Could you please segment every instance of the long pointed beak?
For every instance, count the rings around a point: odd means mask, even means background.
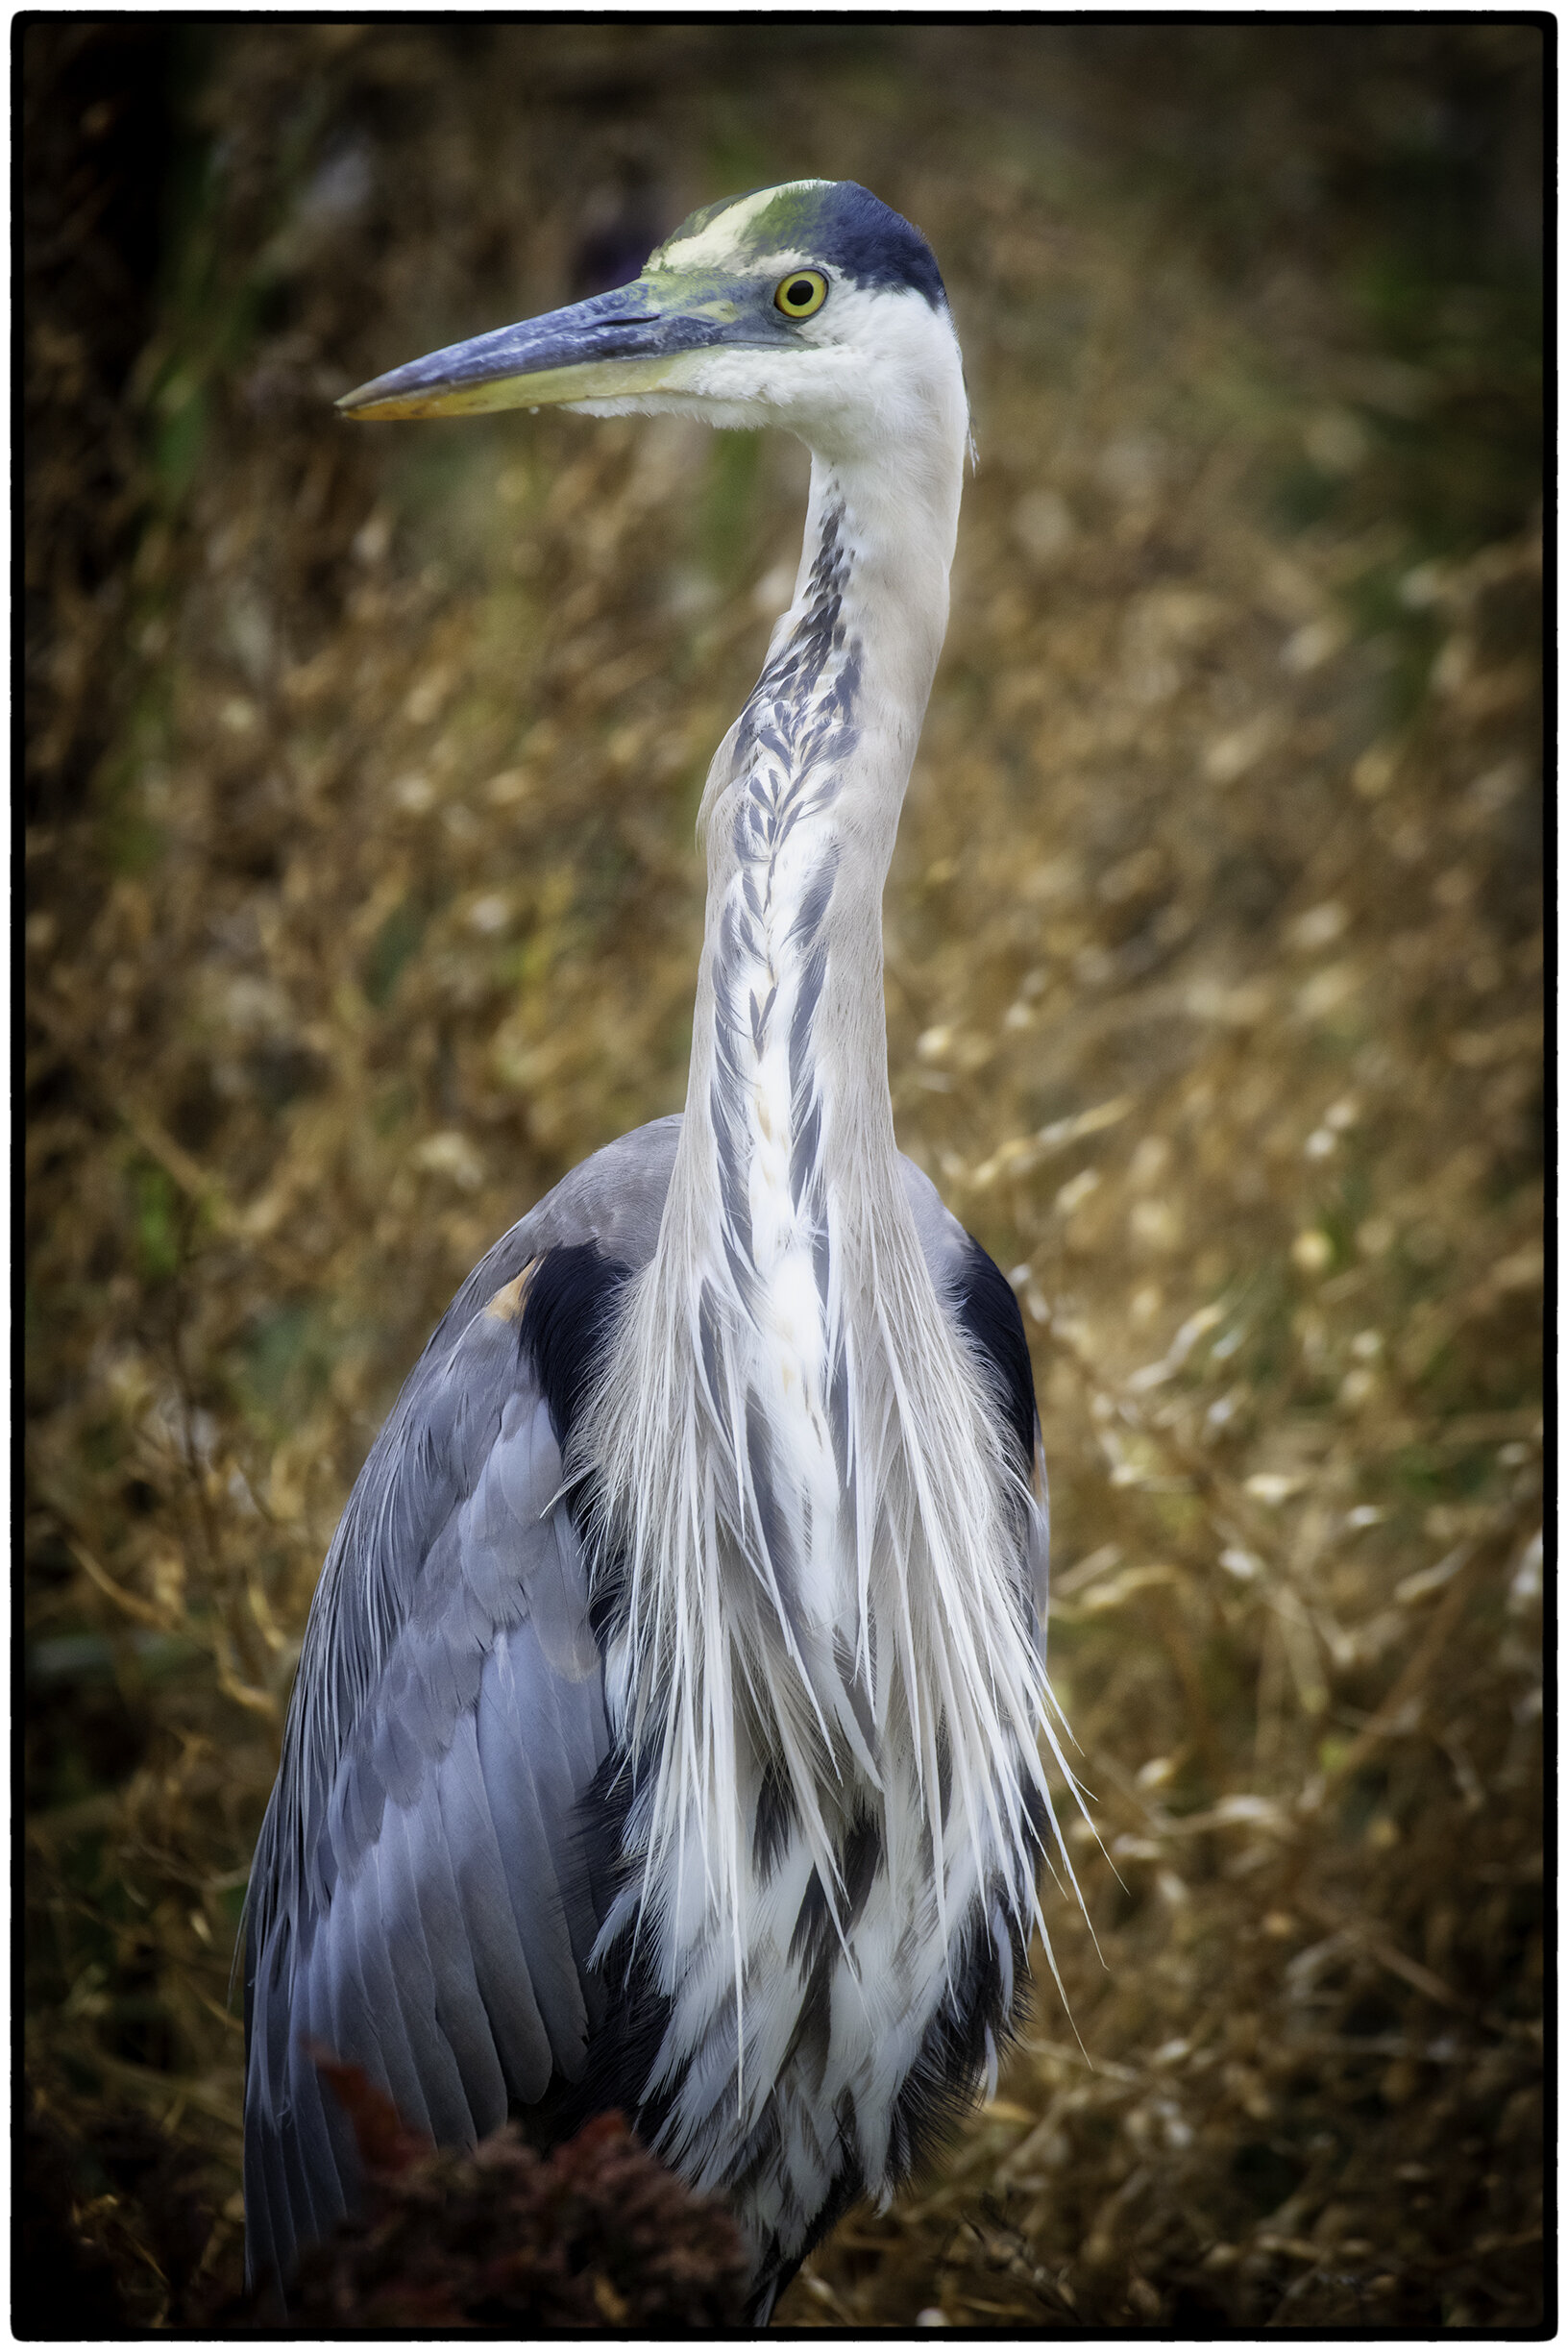
[[[384,374],[342,397],[335,404],[353,418],[377,421],[471,413],[680,390],[680,362],[689,355],[716,345],[768,340],[766,324],[743,316],[753,307],[719,285],[693,286],[646,277],[627,286],[441,350]]]

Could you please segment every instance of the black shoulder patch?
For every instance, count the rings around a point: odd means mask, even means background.
[[[954,1304],[963,1326],[994,1373],[1011,1428],[1017,1439],[1026,1477],[1033,1463],[1039,1423],[1031,1361],[1021,1311],[1010,1283],[972,1235],[966,1262],[954,1294]]]
[[[605,1257],[594,1241],[551,1249],[541,1260],[528,1284],[521,1324],[520,1349],[532,1362],[558,1444],[564,1450],[571,1428],[586,1395],[611,1328],[618,1300],[630,1269],[619,1262]]]

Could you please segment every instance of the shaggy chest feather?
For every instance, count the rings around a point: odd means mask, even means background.
[[[614,1597],[604,1613],[606,1703],[621,1767],[618,1885],[596,1952],[615,2006],[638,2021],[639,2123],[654,2147],[698,2187],[723,2191],[758,2247],[759,2275],[794,2260],[833,2210],[862,2190],[890,2195],[936,2116],[992,2069],[1023,1972],[1044,1795],[1036,1743],[1041,1674],[1028,1556],[1031,1503],[995,1404],[925,1262],[899,1175],[887,1091],[879,944],[864,858],[851,855],[861,730],[878,723],[849,599],[851,525],[828,500],[797,605],[737,727],[710,818],[710,905],[687,1114],[654,1261],[631,1283],[595,1402],[573,1443],[597,1494],[593,1541]]]
[[[821,2227],[822,2215],[864,2192],[886,2200],[908,2172],[926,2135],[994,2069],[1024,1974],[1035,1864],[1026,1755],[1014,1746],[992,1807],[954,1803],[951,1725],[937,1674],[911,1687],[896,1669],[897,1638],[876,1629],[896,1611],[892,1558],[873,1558],[867,1578],[855,1554],[853,1499],[843,1494],[815,1403],[832,1384],[821,1353],[780,1354],[763,1318],[747,1366],[753,1395],[770,1384],[774,1522],[749,1560],[727,1562],[739,1621],[772,1577],[769,1557],[793,1560],[792,1622],[755,1611],[762,1636],[750,1653],[722,1622],[717,1637],[730,1670],[714,1675],[708,1713],[675,1737],[679,1696],[641,1752],[651,1767],[622,1832],[626,1908],[608,1920],[600,1945],[622,2005],[662,2021],[641,2087],[641,2124],[658,2153],[701,2190],[724,2193],[755,2246],[760,2275],[793,2260]],[[633,1626],[608,1646],[612,1717],[632,1751],[640,1688]],[[937,1726],[934,1774],[923,1777],[908,1718],[922,1709]],[[722,1771],[700,1769],[703,1742],[725,1758]]]

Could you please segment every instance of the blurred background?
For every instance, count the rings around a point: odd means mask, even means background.
[[[237,2262],[241,2031],[229,1982],[239,1908],[312,1584],[352,1478],[432,1321],[482,1248],[586,1152],[682,1100],[702,900],[692,825],[710,752],[746,696],[794,573],[807,465],[792,442],[551,414],[356,430],[330,404],[389,364],[625,279],[694,205],[796,175],[860,179],[931,236],[964,341],[979,456],[961,528],[951,625],[886,901],[890,1063],[899,1138],[1017,1285],[1034,1354],[1056,1510],[1050,1655],[1103,1844],[1074,1833],[1090,1920],[1047,1894],[1056,1958],[996,2097],[892,2213],[851,2215],[789,2294],[790,2323],[1518,2329],[1541,2321],[1541,365],[1543,31],[1498,21],[1154,26],[282,24],[34,17],[21,26],[27,909],[26,2042],[35,2319],[179,2321]]]

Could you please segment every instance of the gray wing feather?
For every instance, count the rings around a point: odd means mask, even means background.
[[[282,2184],[280,2146],[272,2097],[275,2071],[271,2064],[272,2012],[269,1985],[270,1953],[264,1953],[247,1984],[246,2034],[249,2075],[244,2112],[243,2149],[244,2170],[248,2190],[246,2218],[248,2256],[261,2258],[262,2268],[277,2266],[289,2201]]]
[[[457,2058],[439,2017],[438,1977],[427,1935],[428,1916],[405,1815],[390,1807],[375,1860],[381,1912],[378,1932],[383,1937],[412,2057],[426,2096],[433,2137],[442,2144],[472,2144],[475,2136],[473,2117]]]
[[[346,2197],[321,2082],[310,2057],[308,2036],[301,2034],[290,2053],[290,2083],[301,2170],[307,2189],[318,2233],[331,2227]],[[311,2023],[311,2004],[306,2003],[306,2025]]]
[[[397,1811],[396,1824],[406,1842],[416,1893],[416,1907],[433,1979],[435,2021],[456,2061],[472,2122],[462,2139],[467,2145],[500,2126],[507,2113],[507,2088],[478,1980],[475,1955],[469,1943],[453,1864],[439,1805],[423,1804]]]
[[[636,1267],[651,1256],[679,1126],[666,1119],[595,1155],[495,1246],[459,1291],[410,1377],[350,1498],[312,1605],[277,1786],[258,1845],[248,1905],[246,2177],[248,2270],[286,2278],[301,2245],[327,2233],[357,2194],[360,2173],[351,2132],[308,2053],[316,2043],[362,2069],[412,2126],[445,2144],[470,2144],[559,2077],[577,2078],[601,1998],[586,1964],[600,1924],[576,1850],[576,1809],[607,1749],[600,1660],[589,1623],[586,1573],[561,1489],[561,1455],[511,1316],[482,1311],[534,1259],[552,1246],[597,1238],[606,1256]]]
[[[394,1967],[393,1942],[381,1901],[385,1868],[379,1854],[373,1867],[363,1869],[330,1915],[332,1933],[342,1933],[344,1948],[341,1965],[334,1967],[328,1949],[331,1936],[324,1929],[320,1935],[321,1961],[310,1970],[312,2013],[331,2021],[331,2031],[320,2036],[329,2047],[340,2051],[361,2046],[332,1996],[352,1983],[365,2004],[361,2016],[374,2025],[374,2053],[385,2088],[409,2128],[435,2136],[427,2089],[414,2050],[404,2007],[415,1997],[405,1969]]]
[[[545,2095],[554,2064],[551,2037],[547,2028],[519,1930],[480,1763],[474,1715],[465,1714],[436,1780],[448,1850],[451,1854],[465,1947],[473,1961],[476,1984],[505,2080],[519,2099],[530,2103]],[[537,1891],[536,1907],[551,1923],[551,1935],[538,1941],[548,1948],[564,1948],[558,1910],[548,1885]]]
[[[582,1975],[598,1920],[574,1920],[571,1878],[561,1837],[551,1835],[551,1824],[569,1816],[574,1800],[597,1768],[598,1759],[574,1771],[560,1769],[559,1716],[548,1703],[549,1690],[526,1628],[499,1642],[487,1668],[485,1693],[476,1726],[479,1768],[492,1802],[507,1823],[508,1834],[501,1846],[505,1890],[555,2064],[566,2079],[576,2079],[582,2070],[588,2025]],[[530,1706],[530,1693],[545,1703]]]

